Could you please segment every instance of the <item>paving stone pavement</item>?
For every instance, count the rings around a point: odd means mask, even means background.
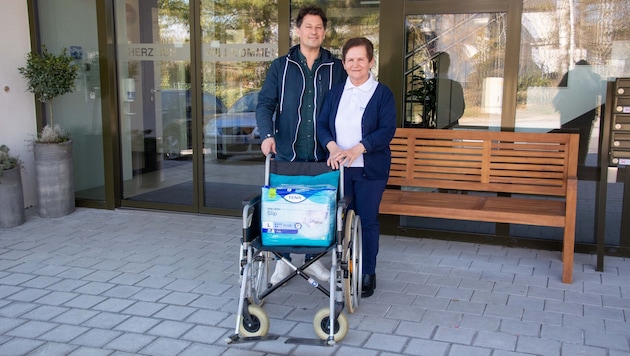
[[[237,218],[166,212],[131,210],[105,210],[80,208],[64,218],[42,219],[28,208],[27,223],[10,229],[0,229],[0,355],[422,355],[509,356],[524,355],[567,356],[630,356],[630,259],[606,256],[604,273],[595,271],[596,255],[575,254],[574,284],[561,284],[560,252],[382,235],[377,270],[377,289],[372,297],[362,300],[356,313],[347,315],[350,327],[347,337],[333,347],[286,344],[287,337],[316,338],[311,322],[316,310],[328,304],[328,298],[301,279],[294,279],[268,297],[263,307],[270,317],[270,333],[281,335],[277,340],[228,345],[224,338],[234,333],[238,291],[238,256],[242,222]]]

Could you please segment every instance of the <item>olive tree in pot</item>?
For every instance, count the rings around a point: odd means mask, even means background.
[[[7,228],[17,226],[25,222],[23,190],[21,176],[21,161],[15,156],[10,155],[9,148],[5,145],[0,145],[0,228]]]
[[[59,96],[70,93],[74,90],[79,67],[72,62],[72,58],[64,47],[59,55],[51,54],[44,45],[40,53],[32,52],[27,54],[26,66],[17,68],[27,81],[29,91],[34,94],[37,99],[49,108],[48,124],[38,134],[33,143],[35,168],[38,194],[38,212],[41,217],[58,217],[67,215],[74,211],[75,207],[72,144],[69,133],[53,123],[53,117],[52,100]]]

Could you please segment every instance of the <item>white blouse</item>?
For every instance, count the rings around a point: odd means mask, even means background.
[[[378,83],[370,72],[370,76],[366,82],[358,86],[353,85],[349,77],[346,81],[335,120],[336,142],[339,147],[344,150],[349,149],[359,143],[362,139],[362,119],[364,111],[367,105],[374,93]],[[352,163],[351,167],[363,167],[364,163],[362,154]]]

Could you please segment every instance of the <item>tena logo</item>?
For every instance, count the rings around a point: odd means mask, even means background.
[[[284,196],[284,199],[292,203],[299,203],[307,199],[306,198],[304,195],[296,193],[291,193]]]

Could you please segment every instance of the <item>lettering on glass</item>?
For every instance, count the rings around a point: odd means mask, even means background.
[[[271,44],[218,44],[214,43],[202,45],[202,60],[207,61],[235,61],[242,62],[271,61],[277,57],[278,51],[277,45]],[[170,61],[177,60],[186,61],[190,60],[190,44],[179,45],[161,44],[120,44],[118,47],[119,53],[123,54],[123,60],[162,61]]]

